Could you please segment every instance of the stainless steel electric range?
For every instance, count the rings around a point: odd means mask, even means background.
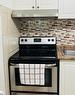
[[[12,95],[12,93],[34,93],[31,95],[36,94],[40,94],[59,95],[59,60],[57,58],[56,40],[56,37],[20,37],[19,40],[19,51],[9,58],[9,73],[10,89],[10,94]]]

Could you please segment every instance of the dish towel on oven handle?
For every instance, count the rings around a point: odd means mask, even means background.
[[[45,71],[45,64],[19,64],[20,80],[21,84],[30,85],[44,85],[45,84],[44,81],[45,83],[44,79],[45,75],[44,77],[45,73],[44,75]]]

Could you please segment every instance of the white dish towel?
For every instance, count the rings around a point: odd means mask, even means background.
[[[19,64],[19,66],[20,78],[21,84],[35,85],[44,85],[44,77],[45,73],[44,75],[45,71],[44,72],[45,68],[45,64]]]

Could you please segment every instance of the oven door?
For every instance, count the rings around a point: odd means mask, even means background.
[[[58,80],[57,82],[58,78],[58,73],[57,75],[58,71],[58,66],[54,64],[45,64],[44,72],[44,76],[43,74],[40,74],[39,77],[41,77],[41,75],[43,75],[40,81],[38,78],[38,76],[37,79],[36,80],[32,79],[33,80],[29,80],[33,82],[30,82],[27,83],[27,80],[25,80],[26,76],[23,75],[25,74],[28,72],[25,73],[25,68],[26,70],[25,65],[25,63],[23,64],[19,65],[21,64],[15,64],[17,65],[13,64],[11,65],[10,68],[10,77],[11,91],[19,91],[24,92],[22,91],[31,92],[29,91],[34,92],[32,91],[39,92],[48,92],[57,93],[57,84]],[[39,66],[38,65],[37,63],[36,65],[34,64],[29,63],[31,64],[29,65],[33,65],[37,66],[35,65]],[[35,74],[35,76],[32,77],[36,77],[37,75],[38,74],[34,72]],[[39,65],[40,67],[42,64]],[[21,76],[22,73],[23,76]],[[22,67],[22,71],[21,69]],[[33,81],[35,81],[34,83]]]

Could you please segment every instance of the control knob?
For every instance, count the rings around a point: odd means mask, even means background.
[[[25,39],[25,42],[27,42],[27,39]]]
[[[22,42],[25,40],[21,39],[21,43]]]
[[[55,39],[52,39],[52,43],[54,40]]]

